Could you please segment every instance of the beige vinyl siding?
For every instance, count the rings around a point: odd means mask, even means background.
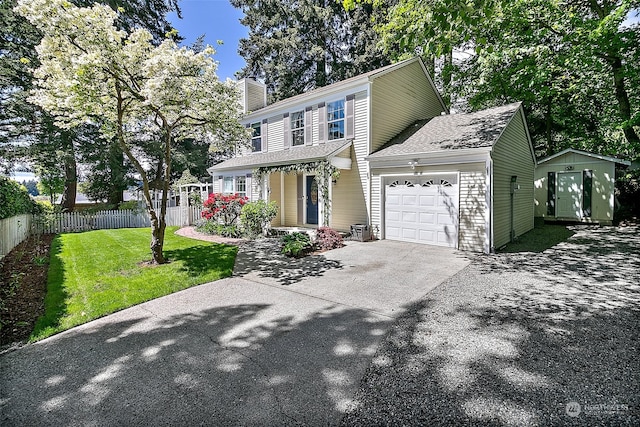
[[[443,110],[437,94],[429,83],[420,63],[416,62],[374,79],[372,87],[371,110],[372,129],[371,142],[371,150],[374,152],[408,126],[418,120],[438,116]]]
[[[285,214],[285,226],[294,226],[298,225],[297,222],[297,174],[284,174],[284,186],[285,198],[283,210]]]
[[[615,163],[595,158],[577,153],[569,152],[563,155],[540,164],[536,169],[535,194],[535,215],[541,217],[547,217],[547,180],[548,172],[564,172],[569,165],[574,173],[586,170],[593,170],[592,185],[592,214],[590,218],[584,220],[608,223],[613,220],[614,207],[615,173]]]
[[[264,91],[265,91],[264,87],[260,84],[247,79],[245,82],[247,94],[246,93],[247,109],[249,111],[254,111],[261,108],[265,106]]]
[[[267,149],[269,152],[280,151],[284,149],[284,133],[283,116],[276,116],[268,119],[268,126]]]
[[[352,169],[348,170],[341,170],[339,178],[332,188],[332,202],[330,226],[335,229],[342,231],[349,231],[352,224],[367,224],[367,210],[357,162],[352,162]],[[353,149],[344,151],[349,154]]]
[[[494,247],[499,248],[510,241],[511,206],[510,197],[511,176],[516,175],[520,189],[516,191],[514,198],[514,227],[516,236],[520,236],[533,228],[534,224],[534,162],[520,110],[519,110],[496,143],[492,152],[493,164],[493,223]]]
[[[368,162],[364,159],[368,155],[369,143],[369,108],[368,95],[367,91],[361,91],[356,94],[354,102],[354,139],[353,144],[354,154],[352,167],[358,171],[361,189],[365,202],[365,209],[368,209]],[[368,223],[365,219],[364,223]],[[367,215],[370,213],[367,211]]]
[[[459,224],[458,249],[479,252],[484,252],[485,242],[488,238],[487,233],[486,185],[485,163],[474,164],[472,168],[477,170],[470,170],[460,173],[459,194]]]
[[[486,224],[487,220],[485,184],[486,182],[485,163],[467,163],[463,164],[416,167],[415,171],[404,167],[398,168],[372,169],[372,225],[375,231],[377,226],[381,233],[384,228],[383,220],[384,202],[384,177],[380,175],[411,176],[417,174],[427,175],[431,173],[459,173],[460,180],[459,185],[459,249],[482,252],[484,248],[484,243],[487,235]]]
[[[280,173],[278,172],[276,173],[270,174],[268,179],[270,192],[269,193],[269,201],[275,201],[278,206],[278,212],[275,218],[271,222],[272,226],[278,227],[282,225],[281,218],[282,207],[281,204],[281,184]]]

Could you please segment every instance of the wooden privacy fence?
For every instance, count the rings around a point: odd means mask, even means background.
[[[0,260],[15,247],[28,237],[31,231],[32,215],[28,214],[24,214],[0,220]]]

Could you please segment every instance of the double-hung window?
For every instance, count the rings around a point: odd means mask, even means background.
[[[304,136],[305,126],[304,120],[305,112],[303,111],[299,111],[291,114],[290,116],[291,124],[291,146],[298,146],[305,144]]]
[[[255,152],[262,152],[261,124],[260,123],[254,123],[250,125],[253,130],[253,135],[251,140],[252,144],[252,151]]]
[[[241,196],[247,196],[247,178],[244,176],[225,176],[223,179],[223,183],[222,192],[225,194],[237,194]]]
[[[345,136],[345,100],[338,100],[327,104],[327,116],[328,136],[328,140],[343,139]]]
[[[244,176],[236,176],[235,179],[235,193],[243,197],[247,195],[246,188],[246,177]]]
[[[234,180],[232,176],[225,176],[223,180],[223,193],[227,194],[231,194],[234,193]]]

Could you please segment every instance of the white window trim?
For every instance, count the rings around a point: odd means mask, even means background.
[[[251,153],[261,153],[262,151],[263,140],[262,135],[262,123],[263,122],[259,121],[258,122],[254,122],[250,123],[250,129],[255,130],[257,124],[257,128],[261,135],[257,136],[252,135],[251,140]],[[260,139],[260,149],[258,150],[255,149],[254,140],[259,139]]]
[[[337,141],[346,138],[346,97],[342,97],[325,103],[325,107],[326,121],[325,125],[326,127],[326,141]],[[342,102],[343,117],[339,119],[333,120],[329,120],[329,105],[336,102]],[[333,123],[340,122],[341,120],[343,123],[343,134],[342,138],[338,138],[332,139],[330,137],[331,133],[330,132],[330,124]]]
[[[305,119],[306,112],[303,108],[302,110],[298,110],[290,112],[288,117],[290,125],[289,131],[290,133],[289,138],[290,136],[290,147],[298,147],[305,146],[306,142],[306,131],[305,124],[306,126]],[[301,120],[302,126],[294,128],[294,124],[293,115],[298,113],[301,114]],[[302,144],[294,144],[295,139],[294,136],[294,131],[298,131],[302,132]]]

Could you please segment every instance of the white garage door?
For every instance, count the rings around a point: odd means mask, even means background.
[[[458,237],[458,187],[457,174],[398,178],[387,179],[385,190],[385,238],[389,239],[452,247],[457,247]]]

